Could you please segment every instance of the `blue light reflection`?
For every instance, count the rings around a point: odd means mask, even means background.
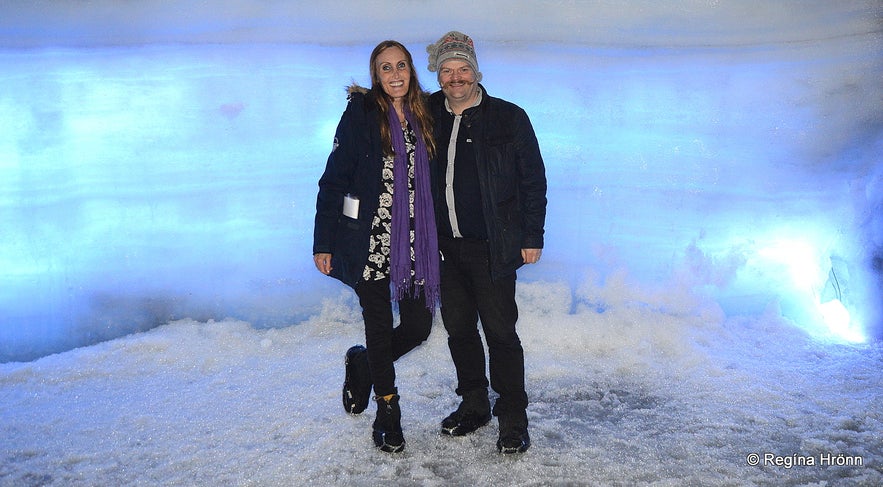
[[[371,47],[265,46],[200,46],[0,52],[0,250],[0,361],[23,360],[152,327],[176,318],[215,319],[234,317],[263,326],[283,326],[316,312],[323,296],[336,294],[341,288],[313,271],[309,257],[315,190],[345,98],[343,88],[351,79],[367,85],[365,64]],[[587,275],[625,269],[640,279],[706,290],[729,314],[752,313],[777,300],[798,326],[817,331],[822,315],[851,316],[842,334],[832,327],[825,333],[862,340],[879,320],[879,279],[868,263],[880,254],[880,179],[881,101],[865,95],[881,91],[881,61],[874,47],[861,39],[827,39],[815,43],[693,50],[611,50],[574,46],[483,46],[482,69],[489,93],[519,102],[532,117],[547,162],[550,187],[548,235],[544,264],[525,272],[525,278],[579,281]],[[842,310],[821,299],[831,268],[850,268],[850,296],[841,289]],[[421,73],[424,87],[436,86],[429,73]],[[784,271],[807,273],[784,279]],[[423,46],[408,46],[419,57]]]

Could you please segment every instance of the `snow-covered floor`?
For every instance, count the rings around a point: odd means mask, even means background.
[[[502,456],[495,451],[496,422],[470,436],[456,439],[438,435],[438,421],[457,405],[443,326],[438,321],[428,342],[397,363],[407,449],[400,455],[378,452],[369,438],[374,406],[359,417],[345,414],[339,400],[344,350],[363,339],[358,305],[349,290],[327,300],[320,315],[284,328],[258,329],[242,321],[200,322],[184,319],[149,331],[24,363],[0,363],[0,486],[151,485],[194,486],[384,485],[671,485],[883,485],[883,406],[877,398],[883,386],[881,345],[834,345],[813,340],[774,314],[752,318],[724,318],[717,305],[685,294],[638,298],[624,286],[584,286],[574,290],[552,281],[519,283],[520,331],[526,352],[532,447],[524,456]]]

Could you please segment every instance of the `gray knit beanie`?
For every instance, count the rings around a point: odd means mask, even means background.
[[[472,39],[467,35],[457,31],[450,31],[439,39],[436,43],[428,45],[426,49],[429,55],[429,64],[428,68],[430,72],[435,72],[439,70],[444,62],[451,59],[458,59],[468,63],[474,72],[476,77],[476,82],[480,82],[483,75],[479,72],[477,60]]]

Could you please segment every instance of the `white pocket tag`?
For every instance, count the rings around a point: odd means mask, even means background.
[[[354,219],[358,219],[359,203],[359,198],[350,194],[346,194],[344,198],[343,209],[343,215]]]

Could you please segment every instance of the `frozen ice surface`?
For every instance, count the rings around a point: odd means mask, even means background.
[[[349,291],[325,302],[321,313],[293,327],[259,330],[242,321],[178,321],[141,333],[25,363],[0,364],[0,433],[4,437],[0,485],[74,486],[79,485],[363,485],[390,482],[401,485],[784,485],[873,486],[883,481],[883,410],[878,397],[882,386],[880,345],[822,345],[772,315],[754,320],[726,319],[714,303],[695,300],[665,310],[609,296],[605,312],[580,304],[597,300],[591,285],[571,298],[566,286],[540,282],[519,285],[522,315],[519,327],[526,352],[532,448],[522,456],[502,456],[495,451],[496,422],[465,438],[441,437],[438,422],[456,406],[453,372],[441,323],[437,323],[428,342],[396,363],[407,445],[403,455],[385,454],[375,449],[370,437],[373,406],[357,417],[344,413],[340,399],[344,350],[363,339],[359,307]],[[750,454],[760,454],[761,465],[749,465]],[[821,465],[826,460],[851,465]]]

